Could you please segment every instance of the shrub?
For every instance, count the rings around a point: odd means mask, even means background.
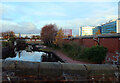
[[[68,56],[72,57],[73,58],[77,58],[80,54],[81,56],[81,51],[83,48],[83,47],[74,42],[69,42],[71,43],[67,43],[63,44],[62,49],[62,51],[68,54]]]
[[[17,40],[16,43],[17,41],[16,49],[17,47],[17,51],[22,50],[24,50],[26,47],[27,46],[25,41],[23,40]]]
[[[2,41],[2,47],[7,47],[9,45],[7,41]]]
[[[90,48],[85,48],[84,51],[83,57],[93,62],[100,63],[104,60],[107,52],[107,48],[106,48],[102,46],[94,46]]]
[[[62,51],[68,54],[68,56],[74,58],[72,59],[82,60],[80,59],[86,60],[92,62],[99,63],[103,63],[101,62],[105,59],[107,51],[107,48],[106,48],[102,46],[94,46],[90,48],[85,48],[73,42],[71,43],[67,43],[63,44]]]
[[[14,38],[16,37],[10,37],[9,42],[10,40],[13,44],[16,39]]]
[[[85,48],[82,46],[74,42],[71,42],[67,43],[63,43],[61,47],[54,45],[49,46],[51,45],[48,46],[56,49],[61,49],[63,53],[64,52],[65,53],[70,57],[77,60],[82,60],[98,63],[103,63],[101,62],[105,59],[107,51],[107,48],[106,48],[102,46],[94,46],[90,48]]]

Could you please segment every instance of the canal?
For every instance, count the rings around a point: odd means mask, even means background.
[[[10,55],[10,53],[9,54],[5,55],[4,54],[4,52],[2,56],[7,56],[6,57],[2,59],[6,60],[11,60],[20,61],[24,61],[39,62],[65,62],[63,61],[57,56],[55,56],[57,55],[52,52],[48,51],[44,51],[44,52],[40,50],[42,49],[37,49],[38,48],[31,46],[33,45],[29,45],[23,50],[16,50],[17,48],[14,49],[14,53],[11,53],[12,54],[14,55]],[[33,49],[34,47],[35,49]]]
[[[43,52],[36,52],[38,51],[32,52],[33,51],[29,52],[28,52],[25,50],[21,50],[23,51],[16,52],[16,56],[14,57],[9,57],[4,60],[13,60],[24,61],[28,61],[37,62],[41,62],[41,57],[43,54],[47,54]]]

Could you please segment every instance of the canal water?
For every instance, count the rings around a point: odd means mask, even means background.
[[[21,50],[23,51],[16,52],[16,56],[14,57],[9,57],[4,60],[11,60],[24,61],[28,61],[37,62],[41,62],[41,58],[42,60],[41,56],[44,54],[47,54],[43,52],[38,52],[36,51],[32,52],[34,51],[28,52],[25,50]]]
[[[2,58],[2,59],[9,60],[24,61],[39,62],[65,62],[63,60],[58,57],[55,53],[51,52],[44,51],[44,52],[39,49],[42,49],[32,45],[28,45],[25,49],[21,49],[15,48],[13,50],[14,53],[8,53],[5,55],[6,52],[5,52],[1,55],[6,57]]]

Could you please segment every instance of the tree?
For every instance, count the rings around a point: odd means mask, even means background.
[[[96,35],[102,34],[101,33],[99,29],[96,33]]]
[[[35,36],[37,37],[35,38],[40,39],[40,36],[38,35]]]
[[[8,31],[6,32],[2,32],[2,37],[6,39],[10,38],[11,37],[15,37],[15,33],[12,31]]]
[[[54,44],[57,44],[55,45],[61,46],[63,41],[62,41],[64,37],[64,34],[62,29],[60,29],[57,33],[56,37],[55,38]]]
[[[113,31],[112,31],[109,33],[117,33]]]
[[[56,25],[54,24],[48,24],[50,25],[46,25],[42,28],[41,33],[41,38],[44,43],[48,45],[52,44],[55,39],[55,37],[57,33],[58,30]]]
[[[25,38],[28,39],[29,38],[26,34]]]
[[[32,39],[36,39],[36,36],[34,35],[32,35]]]

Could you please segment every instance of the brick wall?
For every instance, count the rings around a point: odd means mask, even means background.
[[[86,47],[90,47],[94,46],[98,44],[97,40],[99,40],[99,45],[101,45],[107,48],[108,50],[108,52],[106,58],[106,62],[107,60],[111,62],[113,62],[111,63],[117,62],[117,58],[116,57],[118,56],[117,51],[120,53],[120,39],[119,35],[117,36],[103,36],[97,37],[95,38],[90,36],[90,37],[77,38],[77,39],[66,40],[66,42],[73,41],[82,45]]]
[[[89,39],[82,39],[83,41],[83,45],[86,47],[91,47],[95,45],[95,41],[91,38]]]
[[[118,39],[120,38],[100,38],[100,45],[104,46],[104,47],[108,48],[109,53],[110,52],[114,52],[120,49],[118,49],[119,47],[118,48],[119,44],[118,46],[119,42],[118,44],[119,40]]]
[[[118,37],[100,37],[99,40],[99,44],[109,49],[108,50],[108,51],[113,53],[117,51],[119,51],[120,53],[120,38]],[[81,44],[86,47],[91,47],[97,45],[96,43],[98,43],[92,38],[79,38],[77,39],[73,39],[69,40],[69,39],[64,41],[67,41],[65,42],[73,41],[77,43]],[[98,41],[98,38],[97,39]]]
[[[118,38],[118,49],[120,53],[120,38]]]

